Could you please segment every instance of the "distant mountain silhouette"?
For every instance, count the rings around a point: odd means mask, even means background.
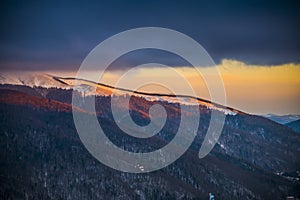
[[[293,121],[286,124],[286,125],[295,131],[299,133],[300,133],[300,118],[299,120]]]
[[[291,115],[293,114],[287,115],[280,115],[268,114],[266,115],[262,115],[265,117],[271,120],[281,124],[286,124],[293,121],[300,119],[300,115]]]

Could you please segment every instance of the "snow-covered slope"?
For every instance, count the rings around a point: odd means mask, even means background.
[[[117,95],[132,95],[145,98],[149,101],[165,101],[173,103],[179,103],[185,105],[197,105],[199,104],[208,108],[209,109],[217,110],[222,112],[226,114],[234,115],[240,111],[221,105],[211,102],[207,100],[196,97],[181,95],[175,95],[156,93],[150,93],[138,91],[132,91],[127,89],[121,88],[116,88],[112,86],[100,83],[96,83],[91,81],[85,80],[80,80],[70,77],[65,77],[53,76],[48,74],[36,73],[20,73],[13,73],[15,74],[7,73],[8,74],[2,73],[0,75],[0,84],[7,84],[24,85],[32,87],[37,87],[39,86],[47,88],[59,88],[68,89],[72,88],[80,92],[83,96],[94,95],[100,95],[104,96]]]
[[[19,72],[1,72],[0,75],[0,84],[9,84],[20,85],[24,85],[32,87],[37,87],[39,86],[47,88],[55,87],[58,88],[67,88],[67,85],[61,83],[54,79],[52,78],[54,77],[45,73],[29,72],[23,72],[17,71]]]
[[[225,114],[234,115],[240,111],[221,105],[216,104],[207,100],[196,97],[189,96],[183,95],[175,95],[156,93],[150,93],[139,91],[132,91],[127,89],[121,88],[116,88],[112,86],[100,83],[96,83],[91,81],[83,80],[77,80],[73,78],[53,77],[56,80],[69,86],[74,86],[76,80],[76,85],[75,89],[81,92],[85,95],[124,95],[128,94],[145,98],[149,101],[165,101],[173,103],[179,103],[185,105],[201,105],[206,107],[210,109],[217,110]]]

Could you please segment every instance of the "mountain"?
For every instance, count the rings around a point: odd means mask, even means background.
[[[97,83],[87,80],[80,79],[76,79],[71,77],[65,77],[53,76],[48,74],[34,73],[29,73],[21,74],[17,73],[13,74],[4,74],[6,73],[0,75],[0,84],[10,87],[10,85],[23,86],[28,86],[35,89],[29,92],[37,93],[43,96],[45,95],[39,93],[39,87],[52,89],[50,88],[68,89],[73,88],[84,96],[95,95],[107,96],[114,95],[120,96],[124,95],[129,94],[133,96],[142,97],[148,100],[155,101],[164,101],[183,104],[188,105],[200,104],[211,109],[218,110],[227,114],[231,114],[233,115],[241,111],[211,102],[207,100],[196,97],[189,96],[183,95],[178,95],[154,93],[149,93],[141,91],[132,91],[128,89],[121,88],[117,88],[112,86],[101,83]],[[19,87],[20,90],[25,89],[27,90],[28,88]],[[75,80],[76,82],[76,88],[75,85]]]
[[[262,115],[265,117],[271,120],[281,124],[286,124],[293,121],[300,119],[300,115],[291,115],[293,114],[287,115],[280,115],[268,114],[266,115]]]
[[[285,125],[292,129],[296,132],[300,133],[300,119],[298,120],[296,120],[288,123]]]
[[[1,126],[0,135],[0,178],[0,199],[206,199],[211,191],[217,199],[284,199],[288,196],[300,196],[300,184],[299,180],[300,162],[300,135],[296,133],[287,127],[260,116],[250,115],[231,108],[201,99],[192,97],[183,97],[178,101],[174,101],[173,97],[162,94],[150,94],[138,93],[130,98],[130,113],[135,123],[142,125],[149,123],[149,108],[153,105],[158,103],[165,108],[168,115],[165,125],[161,131],[152,137],[143,139],[133,137],[126,134],[117,126],[112,115],[110,104],[112,96],[109,92],[112,88],[103,84],[100,87],[81,79],[83,88],[87,85],[94,87],[86,93],[78,89],[76,94],[89,103],[92,98],[88,92],[96,91],[95,108],[99,123],[110,140],[119,147],[132,152],[148,152],[161,148],[171,141],[177,131],[181,115],[188,118],[194,113],[181,112],[178,106],[190,106],[194,109],[200,109],[200,123],[195,140],[187,152],[174,163],[163,169],[154,172],[142,174],[134,174],[116,171],[104,165],[91,156],[81,142],[74,124],[71,107],[72,94],[71,77],[68,82],[64,78],[52,77],[49,81],[53,84],[63,86],[51,88],[36,84],[34,86],[6,84],[0,85],[0,122]],[[225,125],[217,144],[209,155],[202,159],[198,159],[198,153],[208,128],[212,110],[226,114]],[[118,95],[119,100],[118,111],[122,112],[126,109],[123,103],[128,97],[125,90],[120,87]],[[78,112],[88,116],[92,114],[89,110],[75,108]],[[196,107],[192,102],[198,100],[200,105]]]

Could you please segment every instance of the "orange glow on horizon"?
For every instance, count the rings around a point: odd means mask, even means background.
[[[275,66],[268,66],[250,65],[234,60],[223,60],[216,68],[212,67],[198,67],[197,69],[210,80],[212,85],[218,77],[214,72],[217,67],[223,81],[226,92],[228,106],[250,113],[259,114],[265,114],[269,113],[278,114],[300,114],[300,64],[286,64]],[[164,67],[142,67],[128,73],[126,77],[119,86],[120,87],[148,92],[170,93],[169,86],[174,86],[178,92],[174,94],[186,94],[186,89],[183,85],[184,78],[194,89],[196,96],[209,100],[211,100],[205,81],[197,72],[194,68],[188,67],[176,67],[172,69]],[[100,82],[115,86],[119,80],[126,71],[106,71],[103,76]],[[77,72],[71,71],[40,71],[44,73],[66,77],[75,77]],[[156,84],[140,85],[145,82],[154,83],[163,82],[162,87]],[[89,74],[95,75],[95,71],[86,71],[87,78]],[[22,74],[26,72],[18,72]]]
[[[283,114],[300,114],[300,108],[299,104],[300,100],[300,64],[287,64],[275,66],[268,66],[248,65],[242,62],[231,60],[223,60],[221,64],[217,65],[219,71],[225,87],[227,99],[227,105],[241,110],[246,112],[260,114],[272,113]],[[133,89],[139,79],[147,80],[164,79],[167,83],[176,85],[183,95],[184,91],[174,75],[166,68],[143,68],[134,73],[129,76],[127,84],[123,86],[125,87]],[[185,67],[179,67],[175,69],[181,75],[188,80],[191,85],[196,89],[196,95],[202,98],[211,99],[205,82],[202,78],[195,74],[195,70],[193,68]],[[114,85],[120,77],[122,73],[107,72],[101,81]],[[200,72],[206,75],[212,79],[216,79],[218,77],[213,72],[212,67],[199,68]],[[157,91],[157,87],[146,86],[139,90],[150,92]]]

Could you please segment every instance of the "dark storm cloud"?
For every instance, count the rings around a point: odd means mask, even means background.
[[[300,61],[300,43],[299,39],[300,31],[300,24],[299,3],[295,1],[231,1],[151,1],[147,2],[137,1],[1,1],[0,20],[0,64],[1,68],[32,69],[77,69],[85,57],[98,43],[119,32],[132,28],[148,26],[154,26],[170,28],[187,34],[202,44],[217,63],[223,58],[237,59],[252,64],[276,64]],[[151,61],[147,58],[154,55],[146,52],[121,62],[128,63],[133,62],[139,63],[143,60]],[[158,57],[173,65],[180,65],[182,61],[174,62],[174,57],[166,54]]]

